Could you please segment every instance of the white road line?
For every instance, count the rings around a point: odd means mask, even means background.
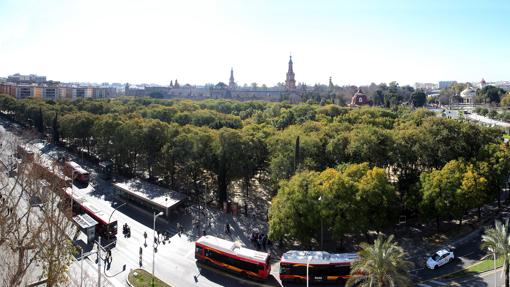
[[[435,284],[437,284],[441,286],[446,286],[449,284],[439,281],[435,280],[431,280],[429,281]]]

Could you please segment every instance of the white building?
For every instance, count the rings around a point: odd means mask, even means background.
[[[468,105],[473,105],[475,102],[476,93],[476,89],[475,89],[470,86],[467,87],[467,88],[463,90],[460,94],[460,96],[462,99],[462,103]]]

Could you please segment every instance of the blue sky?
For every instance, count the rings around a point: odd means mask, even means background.
[[[307,84],[326,83],[331,75],[334,83],[341,85],[353,84],[358,85],[394,81],[404,84],[419,82],[436,82],[440,80],[479,81],[482,77],[489,81],[510,80],[510,1],[458,1],[448,0],[416,1],[359,1],[223,0],[188,0],[182,1],[160,0],[45,0],[0,0],[0,76],[16,73],[33,73],[47,75],[49,79],[65,81],[152,83],[166,84],[177,78],[180,83],[202,84],[228,81],[230,67],[234,68],[236,81],[241,84],[254,82],[271,85],[284,81],[289,53],[293,55],[296,80]]]

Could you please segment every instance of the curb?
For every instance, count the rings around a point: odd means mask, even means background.
[[[131,268],[126,279],[126,282],[129,287],[134,287],[133,282],[132,284],[129,280],[129,274],[131,274],[131,272],[137,269],[139,269],[144,271],[148,273],[149,273],[148,271],[142,268],[138,268],[134,269]],[[173,285],[172,285],[164,281],[163,281],[155,276],[153,277],[159,280],[167,285],[171,286],[175,286]]]

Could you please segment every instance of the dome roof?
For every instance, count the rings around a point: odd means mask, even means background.
[[[358,88],[357,92],[353,95],[356,96],[361,96],[361,95],[365,96],[366,95],[362,92],[361,88]]]
[[[467,87],[467,88],[463,90],[460,94],[460,95],[462,98],[475,97],[476,95],[476,91],[475,89],[471,87]]]

